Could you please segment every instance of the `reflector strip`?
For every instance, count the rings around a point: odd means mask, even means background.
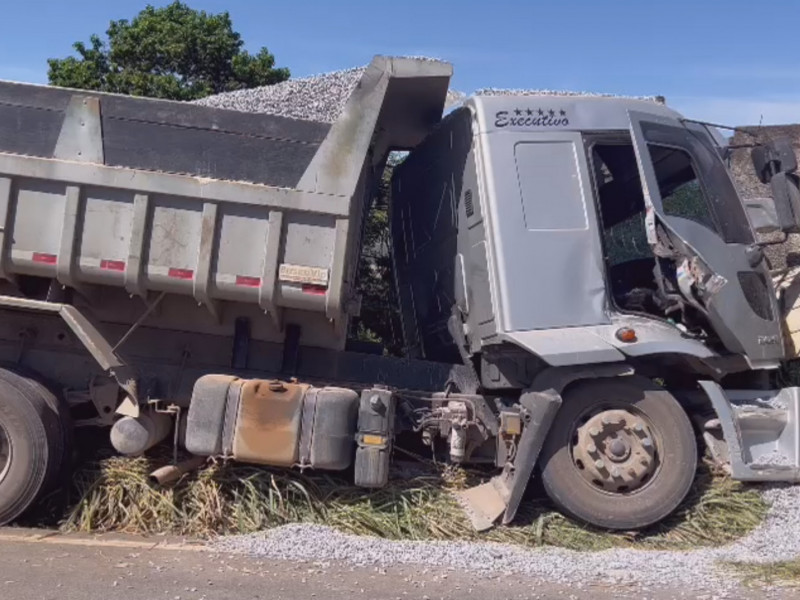
[[[34,262],[49,264],[57,264],[57,255],[45,253],[34,252],[32,256],[33,263]]]
[[[168,276],[172,278],[188,280],[192,279],[194,274],[193,270],[189,269],[169,268],[168,272]]]
[[[261,283],[261,278],[257,277],[236,275],[235,283],[237,286],[254,287],[260,287]]]
[[[116,271],[124,271],[127,264],[123,261],[102,259],[100,263],[100,268],[102,269]]]
[[[315,295],[326,295],[327,291],[327,288],[323,286],[307,284],[304,284],[301,289],[303,293]]]
[[[363,434],[362,439],[363,444],[366,445],[381,446],[387,443],[387,439],[384,437],[379,435],[371,434]]]

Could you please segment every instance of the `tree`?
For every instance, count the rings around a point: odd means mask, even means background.
[[[264,47],[256,55],[245,51],[240,34],[234,31],[229,13],[211,14],[193,9],[182,2],[177,1],[160,9],[149,5],[131,21],[125,20],[111,21],[107,32],[108,42],[93,34],[88,45],[77,41],[73,46],[78,56],[48,60],[50,85],[177,100],[191,100],[217,93],[278,83],[289,78],[289,69],[275,67],[275,57]]]
[[[402,153],[394,153],[390,155],[366,218],[362,240],[362,251],[358,269],[358,288],[362,298],[361,318],[354,321],[350,336],[361,341],[380,343],[386,353],[393,355],[401,355],[403,350],[403,340],[398,301],[394,283],[389,220],[391,196],[391,178],[395,167],[399,165],[405,157]]]

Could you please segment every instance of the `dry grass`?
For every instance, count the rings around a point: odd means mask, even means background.
[[[725,565],[736,573],[744,585],[751,586],[776,585],[791,587],[800,587],[800,558],[795,560],[763,563],[726,563]]]
[[[702,468],[694,491],[675,514],[657,526],[641,532],[611,533],[582,526],[556,513],[545,499],[533,497],[524,503],[516,524],[480,534],[474,532],[449,491],[474,482],[480,474],[434,468],[406,479],[394,480],[385,490],[357,489],[342,479],[328,475],[308,475],[235,464],[214,464],[180,480],[174,487],[157,488],[148,481],[149,472],[164,461],[145,459],[107,458],[76,473],[75,484],[78,499],[60,526],[65,530],[187,534],[205,537],[221,534],[244,533],[295,522],[327,524],[346,532],[396,539],[429,540],[481,540],[511,543],[527,546],[550,545],[586,550],[615,547],[676,548],[722,544],[744,535],[761,521],[767,509],[757,492]]]

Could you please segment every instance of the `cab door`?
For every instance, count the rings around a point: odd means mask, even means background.
[[[746,355],[754,366],[769,366],[785,356],[776,298],[766,261],[757,246],[742,204],[710,136],[703,126],[656,115],[630,111],[631,131],[644,190],[647,211],[646,224],[649,242],[657,255],[671,254],[675,261],[677,278],[684,296],[707,313],[711,325],[729,352]],[[666,235],[659,235],[659,227]]]

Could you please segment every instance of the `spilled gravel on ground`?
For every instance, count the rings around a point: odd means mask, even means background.
[[[724,597],[734,593],[739,584],[724,565],[731,562],[767,562],[800,558],[800,486],[779,485],[764,488],[764,497],[771,507],[764,522],[744,538],[725,546],[685,551],[663,551],[632,549],[617,549],[594,552],[582,552],[549,547],[530,549],[495,543],[394,541],[344,534],[328,527],[316,525],[288,525],[260,533],[219,538],[212,543],[212,548],[222,552],[238,553],[267,558],[344,563],[359,566],[423,565],[427,568],[456,569],[479,573],[517,573],[562,584],[621,583],[647,588],[662,587],[690,589],[694,592],[704,591]]]

